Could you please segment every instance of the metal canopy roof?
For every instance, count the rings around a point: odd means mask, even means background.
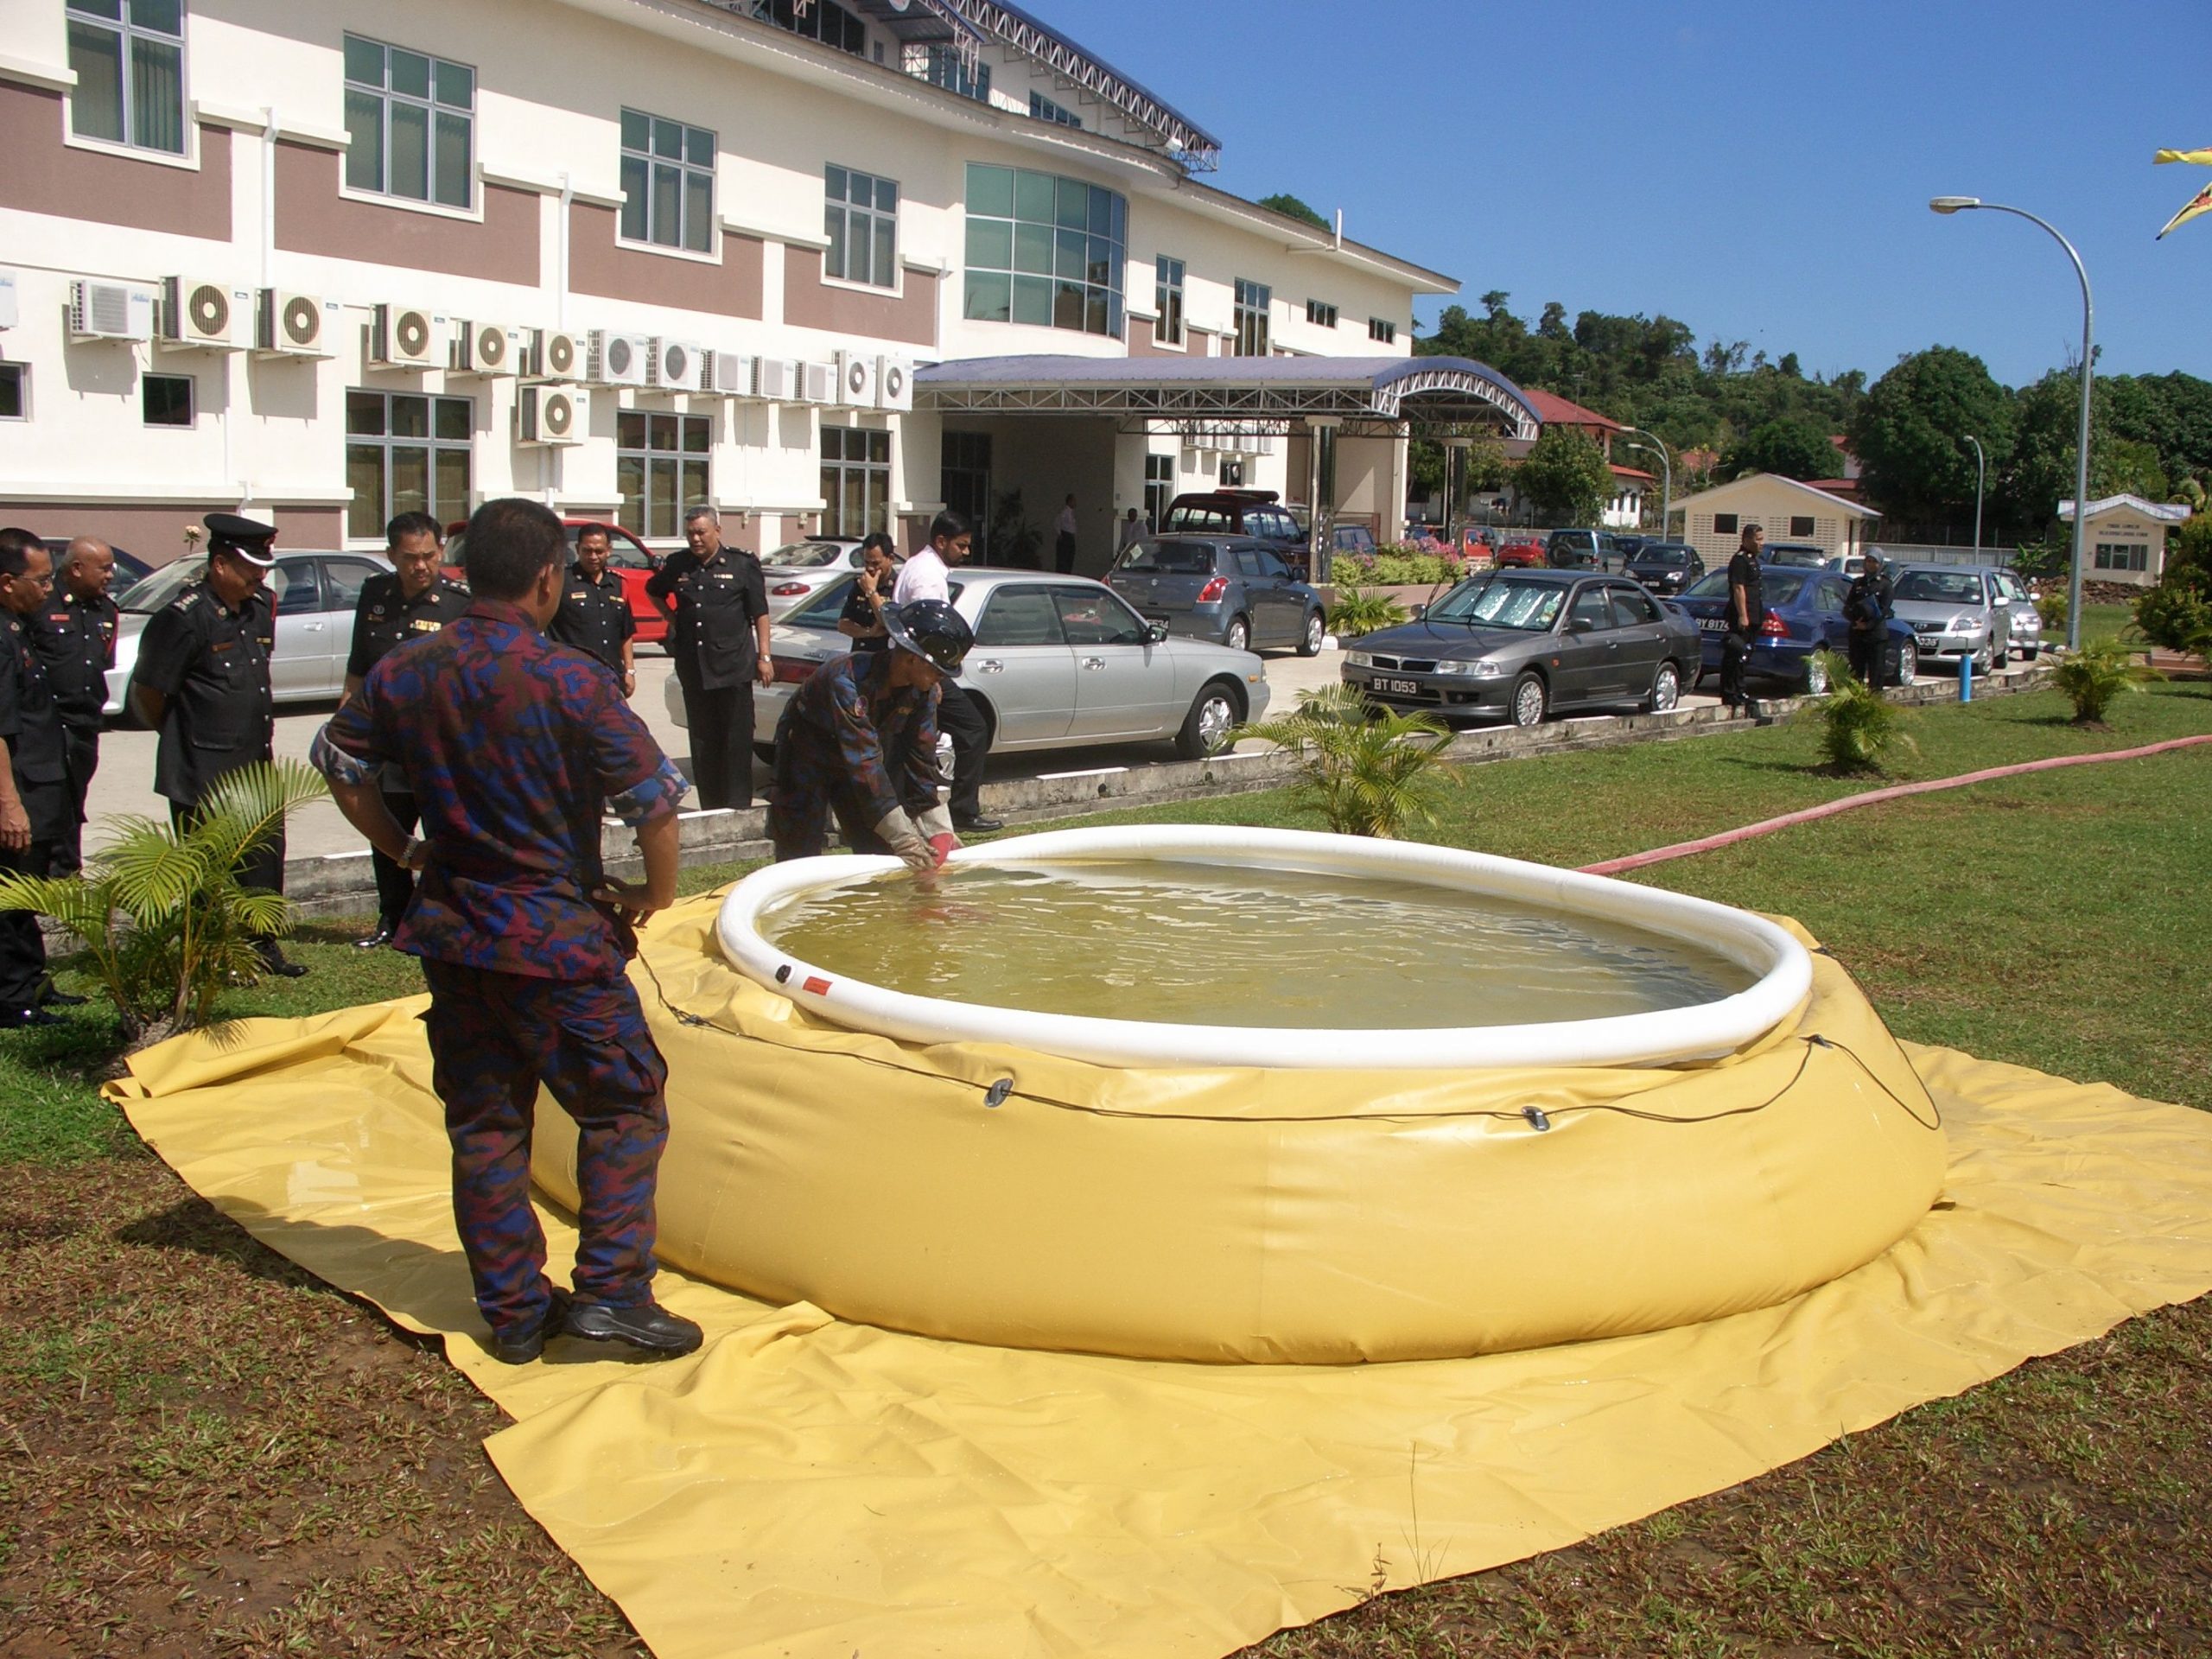
[[[1470,359],[1444,357],[1105,358],[1027,355],[958,359],[923,367],[913,377],[918,406],[942,412],[1082,414],[1172,421],[1255,422],[1283,426],[1300,417],[1331,417],[1357,425],[1404,424],[1430,429],[1475,425],[1502,429],[1508,438],[1534,440],[1541,417],[1520,389],[1489,366]]]

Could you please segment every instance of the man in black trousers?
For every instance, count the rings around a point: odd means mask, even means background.
[[[42,654],[60,711],[67,742],[72,806],[71,823],[53,851],[52,873],[58,875],[77,873],[82,866],[82,836],[89,786],[98,766],[109,671],[115,666],[120,613],[108,594],[116,565],[111,548],[93,537],[73,539],[62,556],[54,591],[35,617],[34,643]]]
[[[48,874],[55,844],[64,833],[71,811],[65,734],[60,709],[32,633],[37,612],[47,603],[54,578],[51,556],[38,537],[25,530],[0,528],[0,870],[41,877]],[[53,997],[38,916],[26,911],[0,912],[0,1031],[56,1023],[41,1003]]]
[[[752,806],[753,687],[773,681],[765,579],[757,559],[751,553],[725,546],[718,513],[704,505],[690,508],[683,521],[689,549],[671,555],[645,586],[647,595],[671,623],[666,642],[683,691],[699,805],[705,809]]]

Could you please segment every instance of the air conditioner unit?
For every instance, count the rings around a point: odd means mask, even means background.
[[[0,270],[0,329],[12,328],[18,325],[19,313],[16,272]]]
[[[372,366],[420,370],[445,366],[448,319],[420,308],[379,302],[374,308],[370,358]]]
[[[151,289],[128,284],[79,280],[71,282],[67,328],[72,340],[150,340],[154,332],[156,297]]]
[[[255,340],[257,351],[265,353],[320,358],[331,355],[330,340],[341,309],[335,302],[326,302],[315,296],[272,289],[260,289]]]
[[[694,392],[706,390],[710,353],[696,341],[662,338],[655,340],[649,364],[648,383],[663,390]]]
[[[839,401],[848,405],[873,409],[878,403],[878,365],[875,357],[849,351],[840,351],[837,360]]]
[[[911,410],[913,407],[912,360],[904,358],[887,356],[878,359],[878,407],[890,410]]]
[[[758,392],[762,398],[779,403],[797,402],[802,395],[802,365],[791,359],[780,358],[762,358],[758,364]]]
[[[804,401],[815,404],[832,404],[838,401],[838,366],[833,364],[808,362],[801,365],[801,394]]]
[[[518,441],[524,445],[565,446],[582,443],[587,436],[589,392],[580,386],[539,383],[521,388],[518,398]]]
[[[585,378],[594,385],[640,386],[647,385],[653,344],[650,337],[593,330],[588,336]]]
[[[457,372],[488,377],[518,374],[523,365],[524,338],[521,331],[499,324],[472,320],[458,328],[451,346],[451,367]]]
[[[570,380],[577,378],[586,356],[582,342],[575,335],[554,330],[540,330],[530,360],[529,373],[556,380]]]
[[[256,296],[251,289],[236,289],[220,281],[187,276],[171,276],[164,279],[160,324],[162,342],[171,346],[224,351],[243,349],[254,316]]]
[[[757,359],[746,354],[715,352],[711,353],[708,369],[708,390],[725,397],[752,398],[755,394]]]

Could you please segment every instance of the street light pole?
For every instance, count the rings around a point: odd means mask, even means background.
[[[1622,431],[1634,433],[1649,441],[1648,444],[1630,444],[1635,448],[1654,448],[1662,461],[1662,507],[1660,533],[1662,540],[1669,537],[1671,510],[1671,457],[1663,442],[1647,430],[1631,426],[1624,426]]]
[[[2084,536],[2088,486],[2094,369],[2093,321],[2094,313],[2090,285],[2082,260],[2071,243],[2049,222],[2024,210],[1963,196],[1938,196],[1929,201],[1930,211],[1945,216],[1966,210],[1997,211],[2028,219],[2050,234],[2067,253],[2079,279],[2084,307],[2077,435],[2077,474],[2071,548],[2068,622],[2068,650],[2079,650]]]
[[[1967,441],[1974,446],[1977,460],[1977,485],[1973,546],[1977,553],[1981,550],[1983,509],[1986,482],[1986,453],[1977,436],[1968,434]]]

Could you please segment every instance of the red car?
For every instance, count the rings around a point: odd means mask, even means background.
[[[1523,537],[1506,542],[1496,549],[1493,563],[1497,568],[1542,568],[1548,563],[1545,544],[1541,541]]]
[[[635,621],[635,639],[642,644],[664,641],[668,623],[645,592],[645,583],[659,565],[661,558],[633,534],[604,519],[564,518],[568,541],[572,550],[582,528],[593,524],[602,524],[611,534],[610,569],[615,572]],[[466,520],[448,526],[443,573],[452,579],[465,580]]]

